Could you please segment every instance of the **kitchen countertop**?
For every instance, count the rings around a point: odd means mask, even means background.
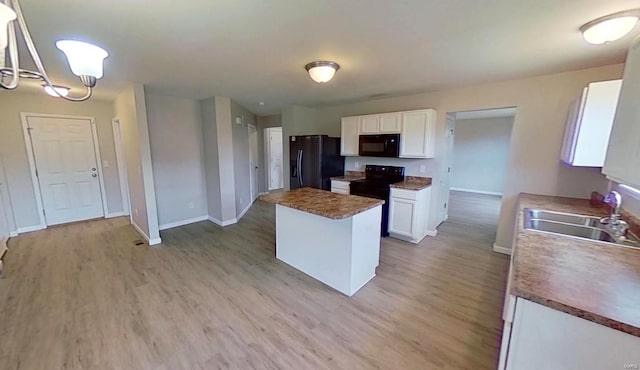
[[[526,194],[519,194],[515,234],[511,294],[636,336],[640,336],[640,250],[600,242],[538,232],[524,229],[523,222],[523,208],[531,208],[596,216],[602,216],[606,214],[603,208],[591,206],[588,200]]]
[[[391,188],[395,188],[408,190],[412,190],[416,191],[424,189],[432,185],[432,178],[420,177],[406,176],[404,182],[395,183],[390,185]]]
[[[302,188],[289,191],[268,194],[260,196],[261,200],[306,212],[333,219],[342,219],[350,217],[368,210],[380,205],[384,204],[384,201],[376,199],[351,195],[339,194],[312,188]]]
[[[365,176],[366,177],[364,172],[356,171],[347,171],[345,176],[337,176],[329,178],[332,180],[339,181],[341,181],[350,182],[365,179]]]

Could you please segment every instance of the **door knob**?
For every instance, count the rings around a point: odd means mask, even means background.
[[[91,168],[92,171],[96,171],[98,169],[94,168]]]
[[[92,176],[93,177],[95,178],[96,176],[97,178],[97,174],[93,173]]]

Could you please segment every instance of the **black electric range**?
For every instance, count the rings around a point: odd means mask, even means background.
[[[389,185],[395,183],[404,181],[405,167],[370,165],[366,165],[365,170],[365,179],[350,182],[350,194],[355,195],[385,200],[385,204],[382,207],[381,234],[384,237],[388,236],[388,225],[389,203],[390,189]]]

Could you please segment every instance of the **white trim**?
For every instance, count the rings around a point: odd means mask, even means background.
[[[258,196],[267,195],[270,193],[268,192],[262,192],[258,194]]]
[[[249,203],[245,209],[244,208],[236,218],[236,220],[240,220],[246,213],[251,207],[253,204],[254,203]],[[257,197],[256,198],[257,200]]]
[[[160,237],[152,239],[151,240],[145,232],[136,224],[132,221],[131,224],[134,228],[147,242],[150,246],[156,245],[161,243],[161,239]]]
[[[503,193],[497,192],[486,191],[470,189],[460,188],[456,188],[452,187],[451,186],[450,191],[456,191],[472,193],[490,195],[503,196]]]
[[[92,134],[92,138],[94,146],[94,152],[98,174],[103,210],[103,218],[109,213],[106,196],[106,190],[104,182],[104,178],[97,134],[97,129],[94,117],[86,116],[77,116],[26,112],[20,112],[23,129],[23,133],[28,159],[37,206],[39,213],[40,224],[37,230],[46,229],[47,225],[44,215],[44,208],[40,186],[36,173],[36,169],[35,158],[33,152],[33,147],[29,130],[29,125],[28,118],[32,117],[72,119],[82,121],[89,121]],[[21,228],[18,228],[18,233],[21,233]],[[27,229],[33,228],[29,226]]]
[[[237,223],[237,219],[232,219],[224,221],[222,221],[212,217],[213,216],[208,216],[208,220],[219,226],[224,227]]]
[[[159,238],[152,239],[148,241],[148,243],[150,246],[154,246],[162,243],[162,241],[160,237],[157,237]]]
[[[9,236],[10,237],[17,237],[19,235],[18,231],[10,231]]]
[[[126,214],[125,213],[121,211],[122,212],[116,212],[105,215],[105,218],[112,218],[126,216]]]
[[[427,236],[436,237],[438,232],[437,230],[428,230],[425,232],[425,236]]]
[[[499,253],[507,255],[511,255],[512,251],[512,249],[511,248],[501,247],[494,243],[493,246],[493,251]]]
[[[190,224],[194,223],[208,220],[208,216],[204,215],[206,216],[201,216],[189,219],[182,220],[165,224],[159,225],[159,230],[164,230],[173,228]]]
[[[250,195],[251,201],[249,202],[249,206],[257,199],[259,191],[258,173],[257,169],[259,161],[258,146],[259,148],[258,135],[258,131],[256,126],[252,124],[247,125],[249,156],[249,165]],[[253,151],[252,146],[252,139],[251,130],[253,129],[255,133],[256,146],[254,156],[256,161],[252,163],[251,155]],[[238,219],[242,216],[239,216]]]
[[[30,232],[42,230],[47,228],[43,225],[32,225],[34,226],[22,227],[18,227],[17,232],[17,234],[27,233]]]
[[[126,167],[126,161],[122,139],[122,135],[119,116],[112,119],[112,128],[114,139],[115,152],[120,186],[121,200],[124,215],[130,215],[130,204],[128,184],[128,177]]]

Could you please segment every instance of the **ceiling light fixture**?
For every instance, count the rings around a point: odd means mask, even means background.
[[[4,4],[0,1],[0,87],[11,91],[17,88],[21,78],[42,80],[49,89],[48,93],[72,101],[84,101],[90,98],[97,81],[103,74],[103,61],[109,55],[104,49],[88,43],[74,40],[60,40],[55,44],[66,56],[73,73],[79,77],[82,84],[86,87],[87,91],[84,96],[76,97],[67,96],[69,89],[63,90],[61,86],[54,85],[49,78],[29,32],[18,0],[4,0]],[[38,71],[21,69],[19,64],[16,29],[16,22],[28,51]],[[9,64],[6,64],[5,56],[8,56]],[[5,52],[8,46],[8,53]]]
[[[53,97],[64,97],[68,96],[70,88],[64,86],[56,85],[48,86],[50,85],[43,84],[42,86],[47,94]]]
[[[580,28],[584,38],[588,43],[597,45],[615,41],[627,35],[637,24],[640,16],[640,10],[629,10],[611,14],[594,20],[587,23]]]
[[[340,67],[336,62],[330,61],[317,61],[306,64],[305,68],[308,72],[311,78],[316,82],[321,83],[325,83],[331,80],[337,71]]]

